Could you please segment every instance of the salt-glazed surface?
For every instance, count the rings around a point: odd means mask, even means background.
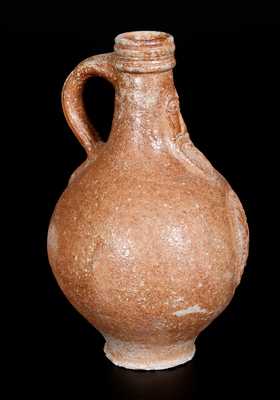
[[[68,77],[63,88],[62,103],[67,122],[87,153],[87,159],[72,175],[68,185],[57,204],[50,223],[48,238],[48,251],[50,263],[59,285],[73,306],[102,333],[106,341],[104,352],[114,364],[132,369],[166,369],[186,362],[193,358],[195,350],[195,339],[228,305],[241,278],[248,253],[248,229],[244,212],[238,198],[228,183],[192,143],[180,112],[178,97],[174,86],[172,69],[175,65],[173,36],[165,33],[140,31],[121,34],[115,40],[115,52],[91,57],[81,62]],[[115,109],[110,137],[106,144],[102,143],[87,117],[82,103],[82,92],[86,80],[93,76],[101,76],[110,81],[115,88]]]

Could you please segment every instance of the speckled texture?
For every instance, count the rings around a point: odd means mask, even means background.
[[[48,251],[50,263],[59,285],[73,306],[104,335],[106,340],[105,353],[114,364],[132,369],[160,369],[172,367],[190,360],[194,353],[194,342],[199,333],[217,317],[229,303],[241,278],[248,252],[248,229],[244,212],[238,198],[227,182],[192,143],[181,115],[172,72],[175,63],[173,37],[167,34],[156,32],[130,32],[116,37],[114,53],[90,57],[77,66],[65,83],[62,96],[63,109],[69,125],[87,152],[87,159],[73,174],[53,213],[48,234]],[[111,133],[107,144],[100,142],[84,111],[81,95],[86,78],[95,75],[107,78],[115,87],[115,109]]]

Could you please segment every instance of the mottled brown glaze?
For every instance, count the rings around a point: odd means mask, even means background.
[[[48,234],[48,253],[51,266],[61,288],[74,307],[101,332],[106,341],[104,352],[114,364],[133,369],[162,369],[178,365],[191,359],[195,351],[194,342],[199,333],[217,317],[229,303],[241,278],[248,252],[248,230],[243,209],[236,195],[227,182],[192,143],[181,115],[172,70],[175,64],[173,37],[161,32],[131,32],[116,36],[114,53],[90,57],[78,65],[65,82],[62,97],[63,109],[68,123],[87,153],[87,159],[72,176],[53,213]],[[107,144],[102,143],[87,118],[82,102],[82,91],[86,79],[95,75],[108,79],[115,86],[115,108],[111,133]]]

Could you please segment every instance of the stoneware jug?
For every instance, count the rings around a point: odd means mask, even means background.
[[[105,355],[116,365],[132,369],[163,369],[173,367],[192,359],[195,351],[195,339],[228,305],[241,278],[248,253],[248,229],[242,205],[228,183],[213,167],[201,152],[193,145],[180,112],[178,96],[174,86],[172,69],[175,65],[173,37],[166,33],[150,31],[137,31],[118,35],[115,39],[114,52],[90,57],[79,64],[68,77],[63,87],[62,102],[65,117],[71,129],[87,153],[87,159],[73,174],[52,215],[48,235],[48,253],[51,266],[60,287],[72,304],[105,338]],[[110,136],[106,143],[101,141],[86,115],[82,100],[83,88],[87,79],[94,76],[103,77],[115,87],[115,108]]]

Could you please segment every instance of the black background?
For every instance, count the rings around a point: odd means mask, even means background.
[[[266,108],[275,82],[272,77],[276,69],[274,55],[278,46],[279,31],[276,23],[260,22],[226,17],[216,22],[205,13],[202,20],[199,13],[193,19],[178,12],[163,19],[160,12],[140,18],[124,18],[122,12],[107,17],[104,12],[99,16],[86,10],[70,16],[65,12],[46,15],[43,6],[33,19],[27,12],[21,16],[21,10],[3,23],[1,37],[3,60],[2,88],[7,87],[5,119],[2,147],[8,205],[14,209],[9,225],[8,241],[11,246],[12,261],[10,265],[13,285],[7,285],[9,303],[12,307],[11,320],[7,333],[12,342],[8,370],[11,376],[20,376],[19,390],[35,391],[39,397],[49,391],[52,395],[79,392],[79,398],[109,399],[198,399],[206,397],[231,398],[260,391],[266,367],[261,357],[267,354],[268,340],[264,332],[264,307],[260,300],[269,290],[265,289],[261,272],[264,265],[264,253],[257,248],[257,231],[261,229],[257,212],[267,180],[267,165],[273,158],[270,154],[275,149],[270,143],[276,131],[268,128],[269,119]],[[112,51],[114,37],[121,32],[146,29],[167,31],[175,36],[177,65],[174,71],[175,82],[180,99],[182,113],[194,143],[226,178],[240,197],[247,214],[250,231],[250,254],[242,281],[231,304],[218,319],[198,337],[196,357],[189,364],[166,371],[156,372],[130,371],[113,366],[103,355],[103,340],[100,334],[83,319],[66,300],[57,285],[48,264],[46,249],[46,236],[51,213],[71,174],[85,158],[84,151],[68,128],[61,109],[60,94],[63,83],[70,71],[83,59],[91,55]],[[114,91],[106,81],[96,78],[88,82],[85,92],[86,108],[104,140],[108,137],[113,111]]]

